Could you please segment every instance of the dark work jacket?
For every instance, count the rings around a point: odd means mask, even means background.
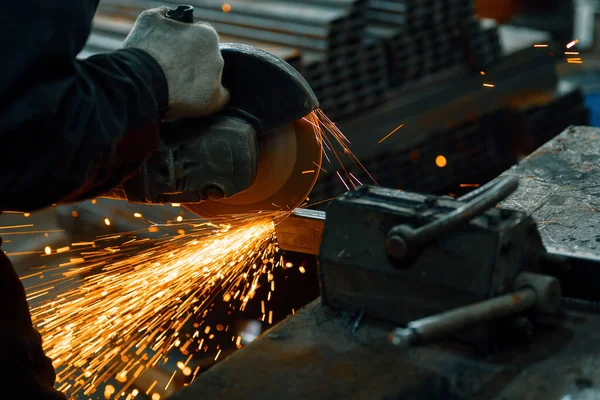
[[[2,43],[0,62],[0,210],[30,211],[57,203],[80,200],[97,196],[116,186],[139,168],[145,159],[159,144],[158,121],[168,102],[168,91],[165,76],[156,61],[143,51],[130,49],[92,57],[84,61],[75,60],[88,38],[97,4],[96,0],[31,0],[23,4],[0,0],[0,36]],[[64,395],[54,389],[55,374],[50,360],[43,354],[41,337],[33,328],[22,284],[4,253],[0,249],[0,385],[3,389],[0,399],[39,400],[65,399]]]
[[[0,66],[0,210],[30,211],[57,203],[81,200],[97,196],[116,186],[133,173],[159,144],[157,120],[168,104],[168,91],[165,77],[160,67],[152,57],[142,50],[127,49],[82,60],[75,59],[84,46],[91,31],[91,22],[97,6],[98,0],[32,0],[23,5],[0,0],[0,35],[3,44]]]

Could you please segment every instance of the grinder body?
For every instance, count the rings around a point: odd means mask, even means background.
[[[287,62],[269,53],[248,45],[223,43],[219,46],[224,62],[222,85],[230,91],[231,99],[227,106],[217,114],[206,118],[191,118],[163,121],[160,127],[162,140],[161,147],[150,157],[137,174],[126,181],[118,192],[130,202],[155,204],[168,203],[182,203],[193,212],[205,218],[295,207],[303,200],[315,183],[318,171],[314,164],[320,165],[322,148],[313,126],[302,118],[320,106],[316,96],[304,78]],[[193,6],[180,6],[167,12],[167,16],[182,22],[193,22]],[[307,169],[315,170],[314,174],[302,174]]]

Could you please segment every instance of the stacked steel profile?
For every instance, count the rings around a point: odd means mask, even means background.
[[[499,59],[501,50],[497,28],[483,29],[479,21],[475,16],[472,0],[371,0],[367,15],[369,23],[367,35],[381,40],[385,43],[388,59],[390,83],[394,86],[399,86],[466,62],[478,71],[485,69]]]
[[[488,42],[498,43],[496,36],[482,30],[474,16],[472,0],[234,0],[226,2],[220,0],[189,0],[196,9],[197,18],[211,23],[220,33],[223,41],[248,43],[269,51],[287,60],[304,75],[321,101],[322,108],[332,119],[341,119],[385,101],[391,89],[461,63],[488,64],[499,56],[501,48]],[[103,0],[100,4],[94,32],[85,53],[101,52],[118,48],[129,31],[136,16],[144,9],[162,5],[172,6],[178,3],[171,1],[123,0]]]

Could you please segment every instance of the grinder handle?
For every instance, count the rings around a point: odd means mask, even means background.
[[[194,11],[194,7],[190,5],[178,5],[176,8],[167,10],[166,14],[166,18],[174,20],[183,23],[194,23],[194,17],[193,13]]]

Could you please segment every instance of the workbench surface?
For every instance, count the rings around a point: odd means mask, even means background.
[[[537,150],[503,175],[516,176],[521,181],[518,190],[502,204],[502,207],[529,212],[538,223],[538,228],[546,248],[569,252],[578,251],[600,255],[600,219],[597,214],[600,209],[600,129],[588,127],[571,127]]]
[[[450,342],[439,343],[403,351],[389,344],[386,337],[394,326],[366,319],[359,323],[355,315],[335,311],[322,306],[317,299],[302,310],[270,330],[263,336],[198,377],[194,383],[178,395],[176,399],[435,399],[538,399],[551,400],[600,399],[600,316],[588,312],[568,310],[562,317],[540,321],[530,339],[492,356],[482,357],[471,348]],[[538,220],[545,244],[573,252],[596,252],[600,236],[596,229],[600,222],[596,210],[600,204],[600,175],[600,129],[576,127],[564,132],[506,173],[520,178],[521,185],[517,192],[504,202],[503,206],[528,211]]]

